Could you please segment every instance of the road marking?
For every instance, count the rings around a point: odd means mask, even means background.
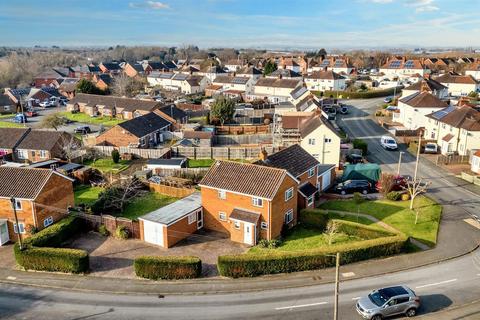
[[[321,305],[327,304],[327,302],[321,302],[317,303],[308,304],[300,305],[296,305],[292,306],[282,307],[275,308],[275,310],[281,310],[290,309],[306,307]]]
[[[428,287],[440,285],[453,282],[457,281],[457,279],[452,279],[448,280],[440,282],[429,284],[418,286],[417,285],[416,289]]]
[[[476,228],[480,229],[480,222],[475,220],[471,218],[467,218],[469,219],[464,219],[463,221],[471,225]]]
[[[342,273],[342,276],[346,278],[348,277],[352,277],[356,275],[355,274],[354,272],[345,272],[347,273]]]
[[[7,276],[7,278],[5,279],[10,280],[15,280],[18,278],[11,276]]]
[[[352,298],[352,300],[358,300],[362,298],[360,297],[356,297]]]

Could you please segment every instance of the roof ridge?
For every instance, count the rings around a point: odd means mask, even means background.
[[[264,168],[266,168],[279,171],[286,172],[287,170],[279,168],[274,167],[270,167],[257,164],[253,163],[246,163],[230,160],[218,160],[215,162],[222,162],[233,163],[239,165],[246,165]]]

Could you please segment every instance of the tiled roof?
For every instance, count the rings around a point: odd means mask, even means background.
[[[311,79],[318,79],[335,80],[344,79],[344,77],[337,73],[330,70],[328,71],[320,71],[314,72],[306,77],[306,78]]]
[[[302,79],[288,79],[268,78],[260,78],[257,82],[255,86],[271,87],[284,88],[289,88],[293,89],[298,86],[298,85],[301,80]]]
[[[447,83],[466,84],[478,84],[478,81],[474,79],[471,75],[456,75],[449,73],[443,75],[436,78],[436,82],[437,81],[441,83]]]
[[[0,149],[12,149],[16,147],[31,129],[29,128],[0,128]]]
[[[102,105],[106,106],[110,108],[115,107],[123,109],[126,111],[130,111],[132,112],[136,110],[151,111],[164,105],[160,103],[155,101],[143,100],[113,96],[109,96],[89,94],[79,93],[72,99],[67,103],[71,105],[78,103],[82,103],[90,105],[88,106]]]
[[[422,87],[422,86],[426,85],[432,92],[436,90],[437,91],[443,90],[447,88],[447,87],[443,85],[439,82],[435,80],[431,79],[424,79],[422,80],[417,82],[405,88],[404,90],[412,90],[421,91]]]
[[[313,167],[317,166],[319,163],[313,156],[306,151],[300,146],[300,145],[296,144],[270,155],[266,159],[263,164],[268,166],[286,170],[295,177],[299,176],[306,172]]]
[[[276,70],[269,75],[269,77],[281,77],[279,76],[286,78],[297,78],[301,77],[301,74],[289,69],[282,69],[282,68]]]
[[[259,221],[261,215],[258,213],[247,211],[242,209],[235,208],[232,212],[229,217],[231,219],[242,221],[255,224]]]
[[[307,198],[313,195],[318,191],[316,187],[314,186],[309,182],[307,182],[299,187],[299,191],[303,196]]]
[[[248,67],[246,67],[238,71],[237,74],[250,75],[260,75],[263,73],[260,70],[252,66]]]
[[[415,108],[443,108],[448,107],[448,104],[430,93],[426,92],[418,92],[401,99],[400,102],[406,104]]]
[[[183,134],[183,138],[188,139],[211,139],[213,135],[213,133],[212,132],[202,131],[184,131]]]
[[[57,144],[62,143],[61,139],[64,137],[67,143],[72,136],[67,133],[62,131],[44,130],[31,130],[20,143],[17,147],[17,149],[34,150],[52,150]]]
[[[41,190],[52,174],[52,171],[48,169],[36,169],[16,167],[12,167],[0,166],[0,197],[13,197],[25,199],[35,199]]]
[[[244,164],[236,162],[226,161],[217,161],[211,167],[200,183],[201,186],[230,191],[268,199],[273,199],[277,191],[287,174],[287,170],[273,168],[254,164]]]
[[[480,111],[477,110],[469,106],[463,106],[459,107],[449,107],[426,116],[432,118],[456,128],[464,129],[470,131],[480,131]]]
[[[163,128],[171,124],[171,123],[160,116],[153,112],[151,112],[146,114],[127,121],[117,124],[122,128],[139,138],[143,137],[147,135]]]
[[[442,139],[443,141],[448,142],[455,136],[452,134],[449,134],[445,135]]]

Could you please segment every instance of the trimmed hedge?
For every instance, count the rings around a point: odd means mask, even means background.
[[[285,273],[326,268],[335,266],[335,259],[332,255],[338,252],[341,252],[341,264],[346,264],[358,261],[401,253],[404,248],[408,237],[403,234],[396,234],[385,232],[366,226],[352,222],[337,220],[341,222],[340,231],[347,232],[352,232],[355,228],[364,230],[356,230],[354,234],[368,239],[375,236],[383,236],[382,238],[378,238],[352,243],[339,244],[305,251],[293,252],[269,252],[265,254],[252,254],[226,255],[218,257],[218,268],[220,275],[234,278],[243,277],[253,277],[268,274]]]
[[[196,278],[200,276],[202,271],[202,263],[200,258],[192,256],[143,256],[134,260],[134,267],[136,275],[140,277],[154,280],[163,279],[183,279]]]
[[[362,92],[358,92],[336,91],[324,91],[323,94],[324,97],[328,97],[333,96],[334,98],[338,97],[344,99],[365,99],[381,97],[390,96],[394,94],[394,88],[389,89]],[[313,92],[318,96],[322,96],[320,91]],[[397,89],[398,92],[401,91]]]
[[[299,224],[307,228],[322,230],[322,231],[325,230],[329,219],[327,215],[322,213],[317,210],[313,210],[305,209],[300,211],[300,213],[298,217]]]
[[[355,236],[360,238],[369,240],[384,237],[389,237],[397,235],[386,230],[381,230],[365,225],[350,221],[340,220],[336,219],[332,219],[340,224],[339,231],[347,234]]]
[[[18,242],[14,247],[14,254],[17,263],[27,270],[34,270],[73,273],[83,273],[89,270],[89,258],[88,253],[84,250],[64,248],[54,248],[60,246],[68,240],[73,235],[79,232],[82,226],[82,221],[76,217],[70,216],[63,219],[55,224],[44,229],[29,238],[25,239],[23,250],[20,250]]]

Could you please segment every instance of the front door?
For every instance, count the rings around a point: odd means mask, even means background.
[[[244,223],[244,243],[247,244],[251,245],[255,244],[253,242],[254,225],[249,223]]]
[[[5,220],[4,222],[0,222],[0,246],[8,242],[9,240],[9,236],[7,223]]]
[[[197,230],[202,228],[203,226],[203,211],[201,210],[200,209],[197,213]]]

